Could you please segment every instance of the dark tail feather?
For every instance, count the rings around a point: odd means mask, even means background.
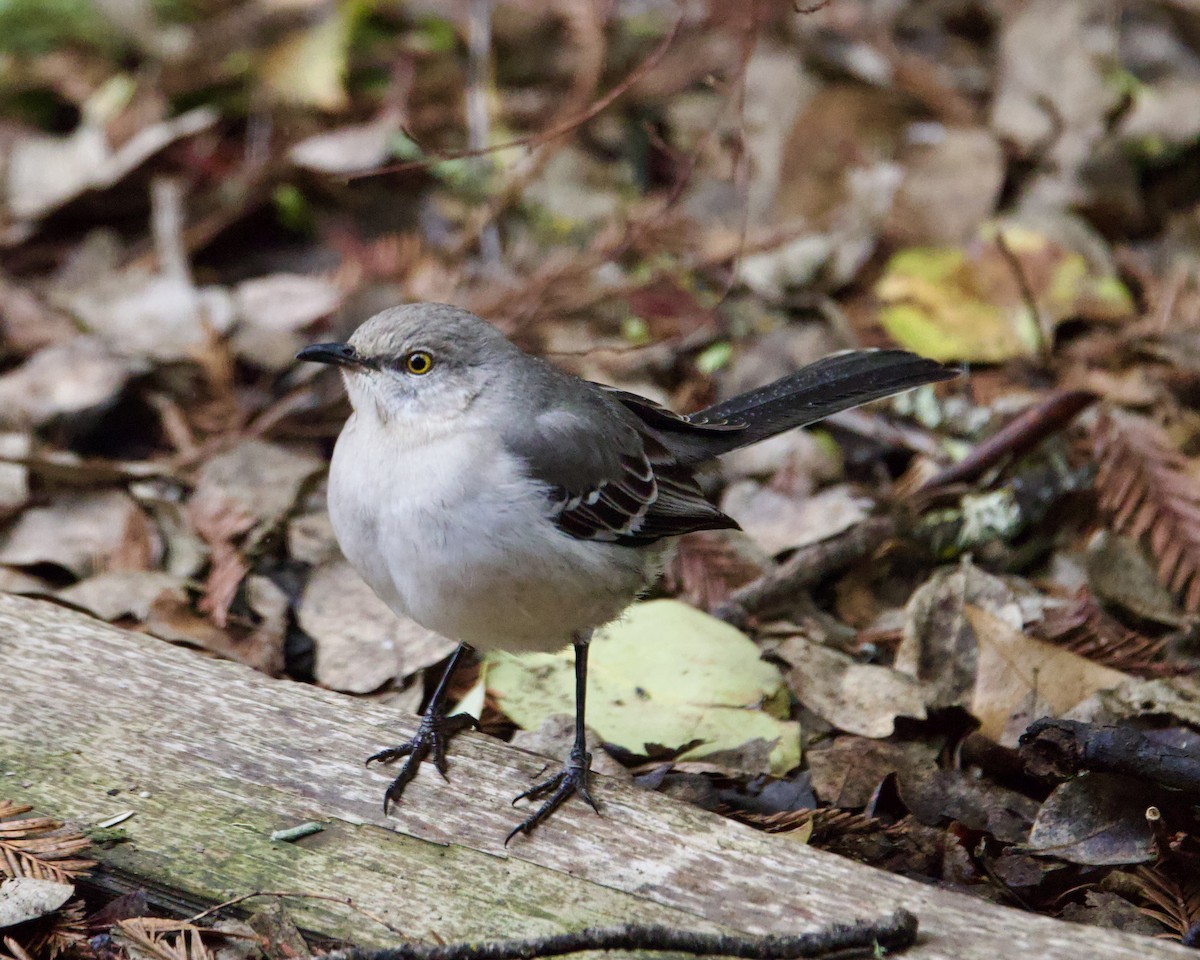
[[[745,423],[745,429],[706,433],[702,446],[696,449],[697,459],[718,455],[763,440],[787,430],[813,423],[833,414],[922,385],[954,378],[962,373],[961,368],[948,366],[902,350],[863,350],[847,352],[826,357],[766,386],[737,396],[691,415],[688,420],[698,425],[723,421]],[[687,442],[676,446],[676,455],[690,460]]]

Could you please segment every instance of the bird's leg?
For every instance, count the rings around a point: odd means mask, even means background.
[[[517,833],[529,834],[571,796],[577,793],[599,814],[599,809],[589,790],[591,754],[587,751],[585,722],[587,665],[588,648],[591,635],[591,630],[574,636],[576,691],[575,733],[574,743],[561,771],[516,797],[513,804],[524,799],[534,800],[547,799],[540,807],[509,834],[505,841],[506,845]]]
[[[389,763],[401,758],[408,758],[386,791],[384,801],[384,811],[386,816],[389,804],[398,802],[406,786],[416,775],[422,761],[430,757],[443,779],[447,779],[446,745],[453,736],[464,729],[477,727],[478,721],[468,714],[462,713],[447,717],[445,713],[445,700],[450,679],[460,659],[469,648],[463,643],[455,650],[423,714],[416,734],[406,742],[377,752],[368,758],[366,763],[376,762]]]

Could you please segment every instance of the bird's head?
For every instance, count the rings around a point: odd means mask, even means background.
[[[466,310],[443,304],[417,303],[386,309],[361,325],[345,343],[318,343],[300,350],[297,359],[339,366],[352,404],[358,413],[372,413],[385,422],[406,421],[428,425],[457,418],[487,391],[505,362],[520,352],[495,327]]]

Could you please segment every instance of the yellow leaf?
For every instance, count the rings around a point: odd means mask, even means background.
[[[334,6],[326,17],[312,25],[290,32],[267,51],[260,65],[260,73],[264,87],[276,102],[333,111],[343,109],[349,104],[344,82],[348,64],[348,48],[354,23],[365,6],[360,0],[347,0]]]

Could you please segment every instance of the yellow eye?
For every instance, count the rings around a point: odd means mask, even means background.
[[[419,375],[423,375],[427,373],[432,369],[433,363],[433,358],[428,352],[422,351],[414,351],[406,356],[404,360],[405,368],[409,374]]]

